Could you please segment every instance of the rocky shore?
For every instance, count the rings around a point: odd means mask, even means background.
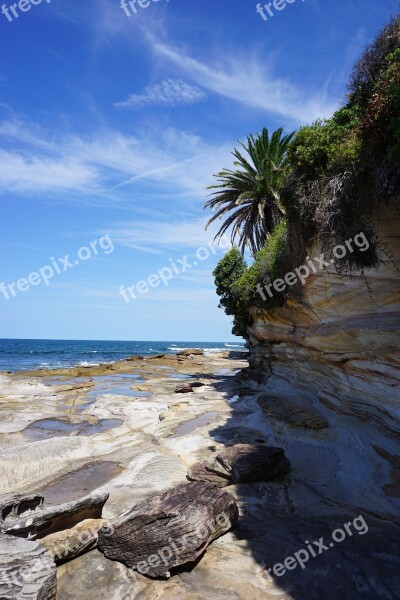
[[[400,529],[396,502],[387,503],[378,470],[366,457],[354,466],[336,459],[344,454],[347,441],[337,433],[351,430],[355,415],[321,414],[308,403],[301,407],[270,402],[264,381],[255,381],[242,354],[209,354],[194,350],[182,354],[146,358],[136,357],[110,365],[72,369],[0,375],[0,598],[53,598],[51,586],[55,584],[55,561],[57,565],[57,599],[62,600],[93,600],[99,596],[114,600],[182,600],[283,599],[396,598],[399,582],[398,558]],[[189,563],[177,565],[167,576],[151,578],[127,566],[131,558],[115,559],[105,558],[126,553],[126,540],[120,545],[116,535],[111,544],[104,536],[104,527],[116,526],[125,536],[127,522],[134,532],[132,553],[143,540],[152,546],[145,514],[157,514],[165,501],[198,522],[216,505],[229,506],[229,524],[210,527]],[[23,579],[24,551],[45,566],[43,571],[27,582]],[[188,494],[172,494],[186,485],[200,486],[188,509],[182,501]],[[375,496],[367,503],[360,482],[368,477]],[[15,536],[25,528],[34,532],[29,542]],[[324,542],[312,553],[307,546],[322,538]],[[331,535],[340,528],[345,534],[342,540]],[[174,531],[175,521],[169,517],[169,531]],[[296,567],[287,559],[299,555]],[[335,459],[334,447],[339,442],[341,447]],[[154,574],[168,570],[154,568]]]

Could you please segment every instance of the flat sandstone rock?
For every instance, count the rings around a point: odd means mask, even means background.
[[[38,543],[0,533],[0,600],[56,600],[56,567],[52,559]]]
[[[76,558],[86,552],[94,549],[97,545],[98,533],[103,527],[105,531],[109,531],[107,523],[104,519],[87,519],[76,525],[73,528],[54,533],[39,540],[38,543],[46,549],[48,553],[56,564],[61,564]]]

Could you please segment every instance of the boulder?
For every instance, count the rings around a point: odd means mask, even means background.
[[[204,356],[204,351],[203,349],[199,349],[193,348],[194,349],[188,348],[177,352],[176,355],[179,358],[183,358],[195,356]]]
[[[117,518],[112,524],[112,533],[107,535],[100,531],[98,541],[98,549],[109,559],[118,561],[146,576],[156,578],[169,577],[171,569],[187,563],[192,563],[203,554],[210,543],[229,530],[238,518],[238,509],[234,497],[226,491],[206,482],[195,482],[180,485],[167,492],[154,496],[137,505]]]
[[[196,463],[189,468],[187,476],[189,480],[194,481],[203,481],[211,483],[219,487],[225,487],[232,484],[232,480],[228,474],[223,472],[217,472],[212,469],[213,460],[212,462],[211,460],[207,462],[200,462]]]
[[[176,386],[175,393],[189,393],[194,391],[194,388],[197,388],[205,386],[205,384],[201,382],[185,382],[187,383],[183,383]]]
[[[104,505],[110,494],[104,493],[102,494],[94,494],[81,499],[60,505],[52,505],[46,506],[43,496],[39,495],[34,496],[10,495],[3,497],[0,501],[0,532],[19,537],[29,537],[42,538],[53,533],[74,527],[78,523],[86,519],[97,519],[101,518]]]
[[[232,484],[269,481],[281,478],[288,472],[290,465],[289,460],[285,457],[284,449],[255,444],[238,444],[227,448],[220,452],[214,457],[205,462],[196,463],[189,468],[188,479],[194,481],[206,481],[222,487]]]
[[[204,355],[204,350],[202,349],[186,349],[176,353],[176,357],[178,361],[178,363],[181,363],[187,360],[192,360],[196,358],[203,357]],[[201,363],[196,363],[199,364],[203,364]]]
[[[177,386],[176,385],[175,393],[190,393],[194,391],[193,389],[193,385],[190,383],[184,383]]]

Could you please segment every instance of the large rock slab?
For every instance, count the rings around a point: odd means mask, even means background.
[[[155,578],[168,577],[172,568],[196,561],[204,552],[210,543],[229,530],[238,518],[238,510],[234,496],[206,482],[197,482],[180,485],[165,493],[151,497],[120,516],[112,524],[113,530],[111,534],[99,531],[98,548],[107,558],[118,561],[146,576]]]
[[[182,359],[189,358],[196,356],[204,356],[204,351],[203,349],[195,348],[188,348],[177,352],[176,355],[178,359]]]
[[[52,600],[56,598],[56,566],[43,547],[34,542],[0,533],[0,600]]]
[[[0,532],[19,537],[29,537],[42,538],[56,532],[71,528],[86,519],[97,519],[101,518],[104,505],[110,495],[102,492],[102,494],[94,494],[81,499],[60,505],[50,506],[45,506],[43,496],[39,495],[34,496],[12,495],[4,497],[0,502]]]
[[[266,482],[281,478],[288,472],[290,465],[289,460],[285,457],[284,449],[253,444],[237,444],[223,450],[214,458],[202,463],[196,463],[188,469],[188,479],[195,481],[207,481],[221,487],[236,483]]]
[[[0,497],[0,531],[4,528],[6,519],[17,519],[24,513],[34,511],[42,507],[44,502],[44,497],[40,494],[32,494],[28,495],[18,494],[8,494]]]

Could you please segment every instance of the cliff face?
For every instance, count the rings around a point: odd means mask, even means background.
[[[273,424],[277,442],[285,446],[292,462],[315,491],[331,501],[358,507],[396,519],[400,519],[400,337],[400,273],[390,261],[375,271],[366,271],[367,286],[364,277],[358,273],[351,276],[338,274],[334,271],[312,275],[304,287],[302,301],[293,301],[278,309],[253,313],[254,323],[248,330],[250,350],[250,371],[259,382],[255,385],[262,396],[258,401]],[[378,232],[383,243],[393,256],[396,264],[400,266],[400,204],[394,202],[389,206],[380,208]],[[319,256],[318,249],[314,249],[310,256]]]

